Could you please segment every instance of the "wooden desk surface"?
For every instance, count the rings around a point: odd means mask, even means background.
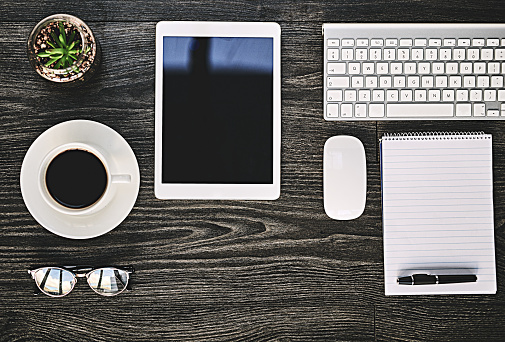
[[[505,340],[505,153],[505,122],[325,122],[322,117],[322,22],[501,22],[505,16],[502,0],[420,1],[391,0],[231,1],[19,1],[0,2],[0,331],[0,341],[93,341],[167,341],[190,340],[208,341],[415,340]],[[276,21],[282,26],[282,196],[276,201],[156,201],[153,191],[154,131],[154,25],[161,20]],[[385,132],[412,131],[482,131],[493,134],[495,227],[498,289],[497,295],[385,297],[384,290],[378,139]],[[20,192],[19,174],[24,155],[35,138],[51,126],[72,119],[90,119],[106,124],[118,132],[131,144],[140,165],[141,185],[137,203],[125,221],[112,232],[94,239],[76,241],[62,238],[43,229],[27,211]],[[24,49],[29,32],[38,21],[53,13],[72,13],[89,24],[102,46],[103,64],[98,76],[79,90],[70,91],[52,88],[31,70]],[[365,145],[368,165],[367,207],[361,218],[348,222],[333,221],[324,214],[322,191],[322,151],[327,137],[346,133],[360,138]],[[82,280],[68,297],[56,299],[42,295],[33,297],[33,281],[25,271],[32,265],[131,264],[138,270],[133,277],[133,291],[113,298],[98,297]]]

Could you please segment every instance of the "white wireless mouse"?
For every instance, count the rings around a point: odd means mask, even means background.
[[[358,138],[351,136],[335,136],[328,139],[324,146],[323,171],[323,190],[324,208],[326,213],[330,218],[338,220],[350,220],[359,217],[364,211],[366,200],[367,180],[365,150],[363,145]]]

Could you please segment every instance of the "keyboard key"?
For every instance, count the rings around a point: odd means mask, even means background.
[[[396,90],[388,90],[386,91],[387,101],[392,102],[397,102],[399,99],[399,91],[395,89]]]
[[[497,95],[497,91],[495,90],[490,89],[486,89],[485,91],[484,89],[484,93],[483,98],[484,96],[484,101],[488,102],[492,102],[496,101]]]
[[[414,46],[425,47],[427,46],[427,39],[415,39],[414,42]]]
[[[384,40],[382,39],[372,39],[371,42],[371,46],[376,47],[380,47],[384,46]]]
[[[454,63],[450,62],[451,63],[446,63],[446,73],[449,74],[458,74],[458,63]]]
[[[340,40],[338,39],[328,39],[327,42],[327,46],[330,47],[336,47],[340,46]]]
[[[419,89],[414,91],[414,98],[416,102],[423,102],[427,101],[427,91],[423,89]]]
[[[433,88],[434,86],[434,80],[433,76],[423,76],[421,79],[421,84],[423,88]]]
[[[359,47],[365,47],[369,46],[369,40],[367,39],[357,39],[356,44]]]
[[[341,76],[343,77],[328,77],[327,80],[327,86],[330,88],[348,88],[350,84],[350,82],[349,77],[345,76]]]
[[[471,74],[473,71],[473,64],[469,62],[462,62],[460,65],[460,73],[463,74]]]
[[[438,88],[447,88],[448,84],[448,77],[446,76],[436,76],[435,79],[435,86]]]
[[[328,52],[327,59],[331,61],[338,60],[339,60],[339,50],[337,49],[328,49]]]
[[[452,49],[440,49],[440,59],[443,60],[451,60],[452,58]]]
[[[463,102],[468,101],[469,97],[469,91],[465,89],[459,89],[461,90],[456,90],[456,98],[458,102]]]
[[[490,38],[488,39],[487,40],[487,44],[485,45],[489,46],[493,46],[493,47],[501,45],[500,44],[500,40],[496,38]]]
[[[376,102],[381,102],[385,101],[385,91],[383,90],[373,90],[372,93],[373,101]]]
[[[412,49],[412,60],[423,60],[424,58],[424,49]]]
[[[478,89],[474,89],[470,90],[470,101],[482,101],[482,99],[483,95],[482,90]]]
[[[369,76],[365,78],[365,86],[368,88],[376,88],[378,85],[378,80],[377,76]]]
[[[342,49],[342,60],[348,60],[350,61],[354,59],[354,50],[352,49]]]
[[[403,63],[391,63],[391,74],[395,75],[396,74],[402,74],[403,72]],[[505,66],[504,67],[505,69]]]
[[[487,112],[487,116],[492,117],[498,117],[500,113],[498,110],[488,110]]]
[[[470,60],[479,60],[480,53],[479,55],[479,49],[468,49],[467,54],[467,59]]]
[[[500,72],[500,63],[494,62],[489,62],[488,65],[488,73],[491,74],[499,74]]]
[[[388,47],[397,47],[398,45],[398,39],[386,39],[385,45]]]
[[[404,73],[407,74],[416,74],[417,72],[417,64],[415,63],[405,63],[404,66]]]
[[[400,39],[400,46],[409,47],[410,47],[414,44],[413,43],[412,39]]]
[[[377,61],[382,59],[382,50],[380,49],[370,49],[370,60]]]
[[[391,76],[381,76],[379,79],[379,84],[381,88],[390,88],[392,85],[392,80]]]
[[[439,59],[438,58],[438,50],[436,49],[427,49],[426,52],[426,57],[424,57],[428,60],[432,60],[431,61]]]
[[[327,101],[330,102],[341,102],[343,98],[343,94],[342,90],[328,90],[327,93]]]
[[[360,48],[361,49],[356,49],[356,60],[367,60],[368,58],[368,51],[369,50]]]
[[[364,77],[362,76],[353,76],[351,79],[351,86],[354,88],[360,88],[364,87]]]
[[[489,87],[490,81],[490,80],[489,76],[478,76],[477,79],[477,86],[481,88],[485,88]]]
[[[453,59],[456,60],[465,60],[466,58],[466,53],[465,49],[454,49],[453,55]]]
[[[389,72],[389,64],[387,63],[377,63],[377,74],[388,74]]]
[[[419,76],[411,76],[407,77],[407,87],[412,88],[418,88],[420,85],[420,80]]]
[[[461,76],[451,76],[449,79],[450,84],[449,86],[453,88],[458,88],[462,86],[462,80]]]
[[[453,47],[456,46],[456,39],[443,39],[443,46],[449,47]]]
[[[457,41],[457,45],[461,47],[467,47],[471,45],[470,43],[470,39],[458,39]]]
[[[368,102],[371,101],[371,91],[369,90],[359,90],[358,93],[358,101]]]
[[[433,74],[441,74],[445,73],[445,64],[443,63],[433,63],[432,66],[432,70]]]
[[[430,67],[430,63],[426,62],[423,62],[418,64],[418,73],[421,74],[429,74],[431,70]]]
[[[355,104],[354,113],[355,117],[361,118],[365,118],[367,115],[367,108],[366,104]]]
[[[345,117],[349,118],[353,116],[353,105],[351,104],[342,104],[341,107],[341,117]]]
[[[384,117],[385,112],[384,108],[384,104],[373,104],[373,103],[369,105],[369,116],[375,118],[379,118]]]
[[[493,58],[493,49],[482,49],[481,52],[481,60],[492,60]]]
[[[472,115],[471,110],[471,104],[467,103],[463,104],[462,103],[458,103],[457,105],[456,103],[456,116],[468,117]]]
[[[398,60],[409,60],[410,58],[410,50],[408,49],[398,49]]]
[[[348,73],[352,75],[360,74],[361,72],[361,65],[360,63],[352,62],[354,63],[349,63],[348,68]]]
[[[370,75],[375,73],[375,64],[373,63],[363,63],[363,74]]]
[[[495,52],[495,60],[499,60],[500,61],[505,60],[505,49],[496,49]]]
[[[485,46],[485,39],[473,39],[472,42],[472,46],[478,47],[482,47]]]
[[[503,80],[503,76],[492,76],[491,79],[491,87],[496,88],[502,88],[504,84]]]
[[[482,117],[486,115],[485,104],[483,103],[475,103],[473,106],[473,115],[476,117]]]
[[[474,63],[474,73],[477,74],[485,74],[486,72],[486,63],[480,62],[476,62],[478,63]]]
[[[395,88],[405,88],[406,86],[406,77],[404,76],[397,76],[393,77],[393,84]]]
[[[328,69],[327,67],[328,74],[336,74],[338,75],[347,73],[346,72],[346,63],[328,63]]]
[[[386,115],[387,117],[396,118],[404,118],[427,117],[453,117],[453,110],[454,104],[415,103],[411,103],[407,104],[399,103],[392,104],[387,104]]]
[[[440,90],[436,90],[432,89],[428,91],[428,101],[431,102],[440,102],[441,100],[441,92]]]
[[[357,93],[356,90],[345,90],[344,93],[344,101],[352,102],[356,101],[357,97]]]
[[[442,93],[442,101],[449,102],[454,102],[455,98],[455,92],[454,90],[444,89]]]
[[[353,47],[355,42],[354,43],[354,39],[342,39],[341,44],[343,45],[341,46],[348,47]]]
[[[431,47],[440,47],[442,44],[442,40],[440,39],[429,39],[428,44]]]
[[[467,76],[463,77],[463,84],[465,88],[474,88],[476,85],[476,80],[475,76]]]
[[[400,101],[405,102],[412,102],[413,100],[413,91],[411,90],[401,90],[400,93]]]
[[[396,50],[394,49],[384,49],[384,60],[395,60],[396,58]]]
[[[327,107],[327,117],[334,118],[338,117],[339,115],[339,111],[338,104],[328,104]]]

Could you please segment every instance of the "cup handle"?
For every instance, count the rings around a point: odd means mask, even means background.
[[[113,174],[115,175],[111,175],[111,183],[131,183],[131,175],[127,174]]]

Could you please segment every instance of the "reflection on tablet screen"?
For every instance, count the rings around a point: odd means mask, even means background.
[[[273,184],[273,38],[265,38],[163,37],[163,56],[162,183],[207,184]]]

